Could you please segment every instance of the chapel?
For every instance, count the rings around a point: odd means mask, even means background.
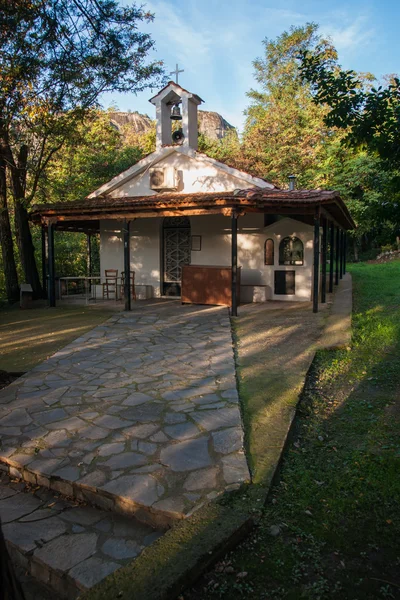
[[[338,193],[334,191],[296,189],[295,178],[291,178],[288,189],[279,189],[268,181],[230,167],[198,152],[198,108],[204,100],[171,81],[149,101],[155,106],[156,122],[156,150],[91,193],[86,199],[63,203],[35,206],[32,215],[33,221],[41,224],[49,246],[49,302],[55,304],[54,281],[54,230],[95,232],[100,234],[100,276],[110,271],[132,274],[122,282],[125,293],[125,308],[129,309],[133,298],[138,300],[165,297],[201,304],[223,304],[230,307],[232,315],[236,315],[239,303],[279,301],[312,301],[315,312],[345,271],[346,231],[356,226]]]

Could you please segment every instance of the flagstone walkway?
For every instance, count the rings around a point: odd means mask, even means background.
[[[0,458],[12,475],[88,501],[101,507],[130,514],[159,527],[168,526],[174,519],[185,517],[207,500],[214,498],[224,491],[234,489],[250,478],[243,449],[243,436],[236,383],[230,323],[227,308],[182,306],[174,301],[149,301],[136,304],[133,311],[114,315],[108,321],[82,336],[0,392],[0,434],[2,442]]]

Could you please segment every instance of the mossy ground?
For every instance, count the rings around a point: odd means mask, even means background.
[[[257,530],[239,547],[229,554],[190,591],[184,594],[185,599],[241,598],[262,599],[310,599],[367,600],[400,598],[400,360],[400,263],[350,265],[354,288],[353,336],[351,351],[319,351],[309,374],[297,418],[294,438],[285,453],[279,482],[271,492]]]

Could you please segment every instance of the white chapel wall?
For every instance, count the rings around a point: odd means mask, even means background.
[[[248,181],[235,177],[223,171],[200,157],[195,159],[179,152],[174,152],[159,161],[153,166],[162,167],[172,166],[177,170],[179,179],[179,188],[175,191],[185,193],[231,191],[236,188],[245,189],[249,187]],[[125,183],[120,187],[111,192],[109,196],[116,197],[143,196],[154,195],[155,191],[150,188],[149,167],[143,172]]]
[[[241,267],[242,281],[243,293],[249,293],[252,286],[265,286],[266,299],[303,301],[311,299],[313,255],[313,227],[289,218],[284,219],[264,228],[264,214],[248,214],[238,219],[238,263]],[[162,219],[156,218],[134,220],[130,225],[131,269],[135,271],[136,283],[140,285],[152,285],[154,296],[160,296],[160,240]],[[191,251],[191,265],[229,266],[231,262],[231,218],[219,215],[190,217],[191,235],[201,235],[201,251]],[[119,275],[124,269],[122,230],[122,222],[108,220],[101,222],[100,249],[101,276],[104,276],[105,269],[118,269]],[[285,236],[297,236],[302,240],[304,247],[304,266],[289,266],[279,265],[279,243]],[[274,295],[274,270],[296,270],[296,293],[292,295]],[[264,245],[267,238],[274,239],[274,266],[264,265]]]
[[[313,255],[313,227],[290,218],[283,219],[264,229],[264,214],[248,214],[238,219],[238,264],[241,268],[241,279],[243,295],[250,293],[251,289],[244,289],[248,286],[265,286],[266,298],[276,300],[306,301],[311,300]],[[217,216],[191,217],[192,235],[202,235],[202,251],[192,251],[191,256],[192,264],[202,265],[229,266],[231,259],[231,236],[230,232],[231,222],[229,217]],[[291,266],[279,265],[279,244],[286,236],[295,236],[300,238],[304,246],[304,264],[300,266]],[[274,270],[295,270],[295,295],[274,295]],[[264,264],[264,245],[267,238],[272,238],[274,242],[274,266],[268,266]]]
[[[135,273],[135,284],[144,285],[152,286],[154,296],[160,296],[160,229],[161,219],[154,218],[150,219],[138,219],[130,223],[130,262],[131,268]],[[106,269],[117,269],[119,277],[124,269],[124,259],[122,229],[122,221],[105,220],[101,221],[100,234],[100,271],[103,278]]]

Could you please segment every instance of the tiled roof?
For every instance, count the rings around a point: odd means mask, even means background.
[[[224,208],[240,209],[244,210],[252,208],[261,211],[265,208],[273,209],[278,215],[280,209],[288,208],[298,208],[299,212],[304,211],[310,212],[313,206],[324,206],[327,211],[333,213],[335,219],[348,229],[356,227],[346,207],[338,192],[322,190],[289,190],[257,188],[232,190],[228,192],[202,193],[193,193],[189,194],[173,192],[158,193],[150,196],[118,197],[106,196],[90,199],[34,206],[31,216],[34,221],[39,221],[44,217],[80,216],[87,215],[88,219],[95,218],[101,218],[101,214],[113,211],[123,216],[125,212],[133,213],[138,212],[143,216],[146,210],[153,213],[162,210],[178,210]]]

